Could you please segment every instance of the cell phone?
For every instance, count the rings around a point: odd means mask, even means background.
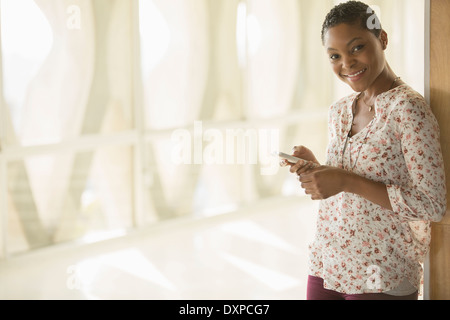
[[[276,155],[283,159],[285,159],[289,161],[291,163],[295,164],[299,161],[302,161],[306,163],[311,163],[314,167],[318,166],[316,164],[306,160],[290,155],[286,153],[280,152],[275,152]]]
[[[289,154],[282,152],[280,152],[276,151],[272,154],[279,157],[282,159],[285,159],[292,163],[296,163],[302,160],[306,162],[308,161],[292,156]]]
[[[276,152],[276,155],[283,159],[287,160],[292,163],[296,163],[301,160],[305,161],[306,163],[306,160],[301,159],[297,157],[290,155],[286,153],[280,152]]]

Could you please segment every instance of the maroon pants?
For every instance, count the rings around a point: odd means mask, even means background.
[[[334,291],[323,288],[323,279],[316,277],[310,276],[308,277],[307,294],[307,300],[418,300],[418,291],[412,294],[407,296],[392,296],[387,294],[379,293],[355,294],[344,294]]]

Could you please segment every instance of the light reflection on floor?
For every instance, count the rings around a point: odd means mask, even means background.
[[[206,222],[184,224],[155,232],[149,232],[99,244],[93,244],[74,250],[53,250],[0,263],[0,299],[226,299],[304,299],[307,267],[307,246],[314,233],[316,203],[288,200],[281,207],[279,202],[259,208],[258,212],[235,214],[224,217],[210,219]]]
[[[219,255],[226,261],[227,261],[249,275],[275,291],[279,292],[285,290],[297,287],[301,283],[299,279],[293,277],[285,274],[265,267],[259,264],[254,263],[244,259],[225,253]]]

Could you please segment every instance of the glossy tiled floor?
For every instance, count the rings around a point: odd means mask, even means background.
[[[194,222],[171,223],[161,227],[140,231],[125,237],[93,244],[74,247],[66,245],[42,250],[0,263],[0,299],[207,299],[280,299],[293,300],[304,299],[307,273],[307,245],[314,233],[316,203],[307,200],[285,199],[263,204],[253,209]]]

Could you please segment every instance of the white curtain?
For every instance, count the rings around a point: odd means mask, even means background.
[[[99,135],[133,129],[131,77],[131,7],[129,1],[113,0],[78,1],[75,6],[70,0],[2,0],[2,43],[4,94],[10,130],[6,137],[8,145],[14,147],[36,147],[48,144],[62,144],[89,135]],[[132,226],[132,214],[132,153],[131,146],[116,148],[100,148],[82,152],[70,151],[34,154],[7,163],[8,195],[8,251],[16,252],[80,237],[94,230],[99,231]],[[49,47],[40,49],[48,55],[33,54],[34,48],[30,44],[46,43]]]

